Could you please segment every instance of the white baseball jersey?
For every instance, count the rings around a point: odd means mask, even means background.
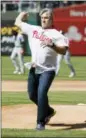
[[[18,33],[18,35],[16,37],[15,43],[15,47],[22,47],[22,42],[24,42],[24,38],[23,38],[22,34]]]
[[[68,39],[59,32],[57,30],[53,29],[43,29],[42,27],[38,26],[32,25],[22,22],[20,26],[20,27],[23,32],[24,33],[28,35],[28,39],[31,51],[32,57],[32,62],[33,62],[37,65],[36,69],[36,73],[41,73],[48,70],[55,70],[56,68],[56,60],[57,54],[53,49],[49,47],[44,47],[44,49],[41,45],[42,41],[55,42],[53,43],[61,47],[62,46],[69,46],[68,41]]]

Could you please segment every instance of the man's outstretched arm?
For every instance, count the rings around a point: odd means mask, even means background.
[[[52,47],[53,51],[54,49],[57,53],[65,55],[68,48],[67,46],[60,47],[55,45],[53,45]]]
[[[43,48],[46,47],[50,47],[51,48],[58,53],[61,54],[65,55],[68,48],[68,46],[64,45],[66,46],[59,46],[51,42],[52,43],[42,42],[41,45]]]
[[[26,12],[21,12],[17,17],[14,24],[19,27],[20,27],[22,21],[25,21],[27,19],[28,13]]]

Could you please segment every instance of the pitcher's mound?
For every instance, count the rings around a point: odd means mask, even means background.
[[[52,105],[52,106],[57,112],[55,116],[51,118],[51,119],[48,125],[46,125],[46,128],[49,129],[84,129],[82,130],[86,129],[86,105]],[[3,106],[2,109],[2,128],[16,128],[20,129],[18,128],[27,129],[34,129],[36,127],[36,123],[37,109],[35,105],[31,104],[26,104],[24,105],[7,106]]]

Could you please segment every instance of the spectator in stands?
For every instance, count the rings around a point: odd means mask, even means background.
[[[75,4],[83,4],[85,2],[86,2],[86,1],[79,1],[75,1]]]
[[[75,1],[74,1],[62,0],[64,1],[59,1],[59,7],[64,7],[69,6],[75,4]]]

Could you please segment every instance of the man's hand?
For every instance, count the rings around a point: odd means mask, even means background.
[[[52,48],[53,50],[60,54],[66,55],[65,54],[68,48],[67,46],[62,46],[64,47],[57,46],[51,41],[52,42],[44,41],[41,43],[41,45],[43,48],[48,47]]]
[[[21,12],[20,15],[22,18],[22,20],[27,20],[29,15],[29,13],[27,12]]]
[[[15,26],[16,24],[19,28],[21,23],[21,22],[27,20],[29,15],[28,12],[21,12],[17,17],[15,21]]]

